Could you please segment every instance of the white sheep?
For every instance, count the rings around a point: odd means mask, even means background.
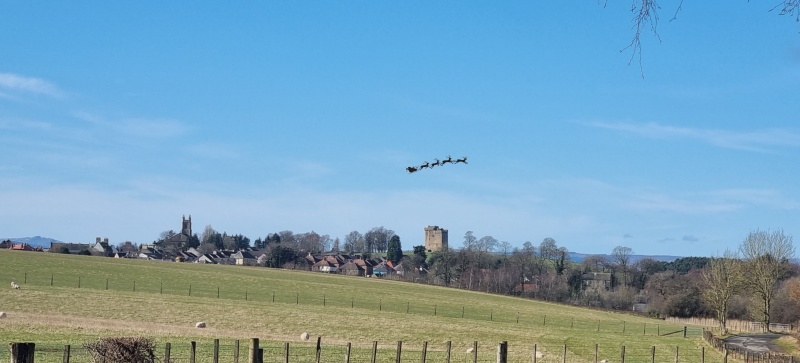
[[[467,349],[466,352],[469,353],[473,353],[474,351],[474,347],[471,347]]]
[[[600,360],[599,363],[608,363],[608,360],[606,359],[602,359],[604,360]]]
[[[536,358],[542,358],[544,357],[544,353],[540,351],[536,351]]]
[[[310,337],[309,333],[305,332],[304,332],[300,335],[300,339],[304,341],[308,341]]]
[[[4,312],[0,311],[0,319],[8,317],[6,316],[8,315]]]
[[[14,289],[18,289],[21,287],[18,284],[12,281],[11,284],[11,288]]]
[[[197,327],[195,328],[206,328],[206,323],[204,322],[197,322],[195,326]]]

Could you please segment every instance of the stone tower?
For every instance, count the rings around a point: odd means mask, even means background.
[[[181,234],[192,237],[191,215],[190,214],[188,220],[185,216],[182,216],[182,227]]]
[[[434,252],[444,250],[448,248],[448,230],[441,228],[438,226],[427,226],[425,229],[425,248],[427,252]]]

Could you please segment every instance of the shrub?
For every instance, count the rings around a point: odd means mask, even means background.
[[[84,343],[84,347],[91,353],[93,363],[109,362],[126,363],[150,363],[155,362],[156,358],[154,353],[155,345],[151,339],[143,337],[110,337],[106,338],[102,338],[95,342]]]

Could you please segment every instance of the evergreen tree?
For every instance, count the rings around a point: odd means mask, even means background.
[[[396,264],[401,260],[403,255],[402,248],[399,236],[395,235],[391,237],[388,243],[387,254],[387,259],[391,261]]]

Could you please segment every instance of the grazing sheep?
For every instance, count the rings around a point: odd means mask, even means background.
[[[196,328],[206,328],[206,323],[204,322],[197,322],[196,324]]]
[[[19,289],[20,287],[19,285],[12,281],[11,284],[11,288],[14,289]]]
[[[8,317],[7,316],[5,312],[0,312],[0,319]]]
[[[469,353],[473,353],[474,351],[474,347],[471,347],[467,349],[466,352]]]
[[[602,359],[604,360],[600,360],[599,363],[608,363],[608,360],[606,359]]]
[[[300,339],[304,341],[308,341],[310,337],[309,333],[305,332],[304,332],[300,335]]]
[[[537,351],[536,354],[536,358],[542,358],[544,357],[544,353],[540,351]]]

